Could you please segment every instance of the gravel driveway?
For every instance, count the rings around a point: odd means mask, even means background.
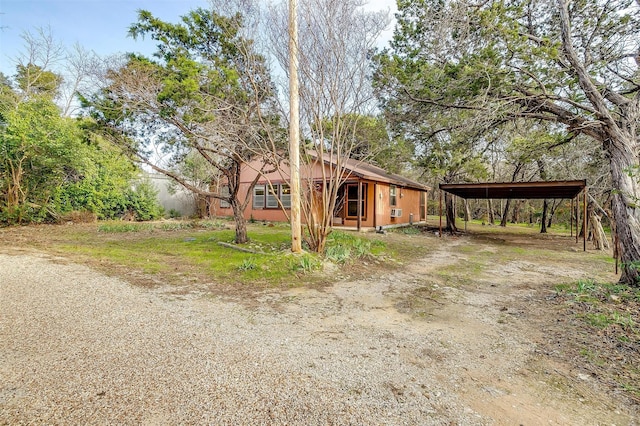
[[[528,338],[498,324],[499,307],[506,297],[488,296],[470,301],[460,290],[448,289],[447,302],[429,322],[398,311],[396,295],[425,285],[418,270],[400,272],[374,280],[338,283],[323,291],[300,289],[265,293],[253,306],[203,295],[176,296],[163,289],[148,290],[41,253],[0,255],[0,424],[196,424],[303,425],[350,424],[426,425],[535,424],[594,424],[614,413],[580,411],[582,403],[554,397],[556,390],[548,389],[522,372],[535,351]]]

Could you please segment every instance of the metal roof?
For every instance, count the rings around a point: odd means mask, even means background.
[[[427,191],[432,189],[428,186],[403,176],[391,173],[379,167],[367,162],[350,158],[343,161],[342,166],[352,174],[363,179],[391,184],[403,187]],[[325,153],[324,158],[325,163],[330,164],[336,164],[335,160],[332,161],[332,157]]]
[[[480,183],[448,184],[439,184],[440,189],[465,199],[549,199],[553,198],[560,199],[571,199],[577,196],[586,186],[586,180],[572,180],[570,181],[547,181],[525,182]]]

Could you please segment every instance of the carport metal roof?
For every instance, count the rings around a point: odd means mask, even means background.
[[[573,180],[569,181],[547,181],[525,182],[479,183],[447,184],[439,184],[440,192],[440,236],[442,236],[442,192],[448,192],[464,199],[549,199],[553,198],[560,199],[575,199],[582,191],[584,196],[583,205],[583,226],[586,230],[587,199],[586,189],[586,180]],[[583,250],[586,251],[586,231],[583,235]],[[576,216],[576,243],[578,238],[578,220]],[[576,200],[576,213],[578,214],[578,205],[580,201]]]
[[[586,186],[586,180],[572,180],[570,181],[547,181],[525,182],[480,183],[446,184],[439,184],[440,189],[465,199],[549,199],[553,198],[560,199],[572,199],[579,195]]]

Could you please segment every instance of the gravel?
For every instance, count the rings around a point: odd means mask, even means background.
[[[487,273],[474,290],[435,285],[432,266],[464,261],[463,257],[447,252],[445,244],[430,257],[389,275],[357,281],[342,281],[322,290],[303,288],[266,291],[253,300],[229,300],[205,293],[176,294],[173,288],[141,288],[63,259],[39,253],[0,254],[0,424],[102,424],[341,425],[636,424],[632,416],[611,409],[613,403],[599,394],[589,400],[586,385],[565,384],[567,375],[555,372],[563,366],[550,364],[537,354],[535,341],[543,331],[532,328],[526,312],[543,276],[505,276],[500,286],[493,284],[502,272]],[[428,288],[437,289],[439,300],[417,297]]]
[[[417,361],[432,337],[424,335],[419,328],[407,329],[408,320],[383,304],[370,315],[355,318],[338,296],[310,290],[266,294],[257,308],[209,297],[176,297],[167,292],[140,288],[80,266],[47,256],[46,255],[0,255],[0,424],[289,424],[293,425],[358,424],[484,424],[482,417],[460,403],[430,376],[430,371]]]

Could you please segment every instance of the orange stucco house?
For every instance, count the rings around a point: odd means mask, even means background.
[[[426,221],[427,194],[430,187],[401,176],[389,173],[378,167],[365,162],[349,159],[343,164],[344,174],[344,183],[339,187],[333,222],[333,226],[375,229],[397,226]],[[287,217],[281,206],[288,210],[291,201],[289,185],[289,170],[286,166],[275,172],[269,173],[259,177],[252,191],[248,194],[252,183],[258,175],[257,168],[245,164],[242,169],[239,199],[243,200],[247,195],[251,197],[244,214],[246,220],[251,218],[261,221],[286,221]],[[301,166],[302,191],[311,181],[315,185],[321,184],[324,176],[331,176],[329,170],[336,165],[326,156],[324,161],[317,161],[308,166]],[[212,214],[218,216],[234,216],[229,204],[216,202],[212,206]]]

